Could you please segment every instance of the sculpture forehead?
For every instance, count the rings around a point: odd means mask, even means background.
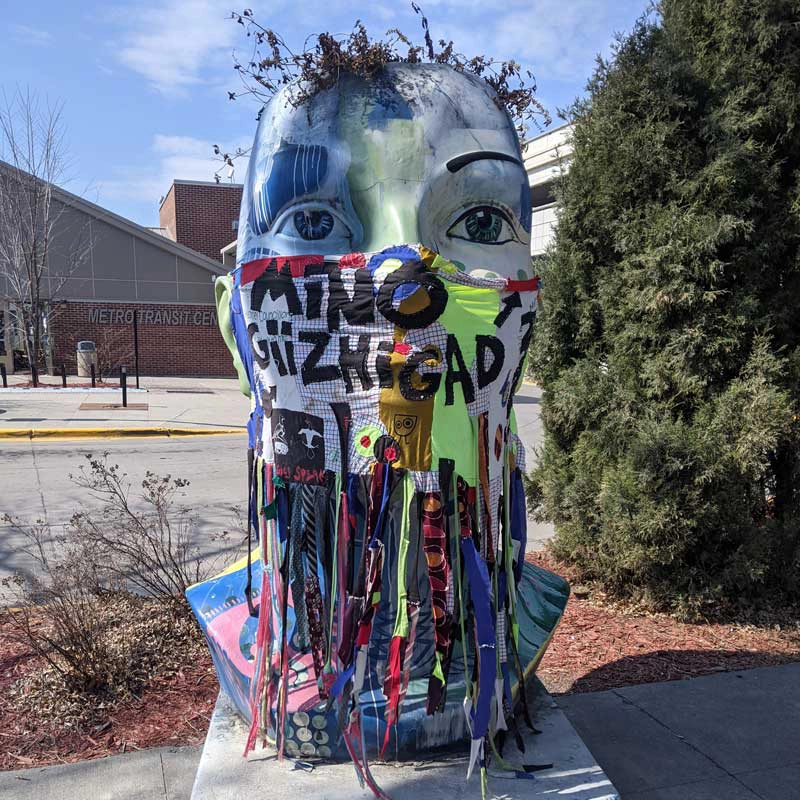
[[[369,164],[369,171],[393,171],[395,177],[421,180],[426,172],[466,152],[489,150],[519,159],[519,144],[513,124],[506,112],[495,104],[491,89],[481,80],[458,72],[444,65],[414,65],[390,64],[379,74],[368,80],[345,76],[335,88],[320,93],[295,108],[289,100],[293,87],[287,87],[275,96],[265,108],[256,138],[257,154],[263,158],[288,144],[322,146],[339,154],[337,161],[351,168]]]

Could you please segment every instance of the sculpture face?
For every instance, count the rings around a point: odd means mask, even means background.
[[[289,754],[330,756],[341,741],[369,784],[365,750],[406,752],[444,744],[472,733],[471,765],[478,762],[494,707],[502,712],[544,650],[567,599],[563,581],[525,564],[524,449],[514,429],[513,396],[522,375],[538,297],[538,281],[530,276],[528,187],[513,126],[483,83],[441,66],[392,66],[371,82],[348,79],[296,109],[280,94],[265,108],[253,148],[240,217],[236,270],[217,284],[220,320],[243,384],[252,390],[250,519],[259,533],[260,555],[248,570],[247,561],[186,592],[209,641],[221,682],[253,727],[271,731]],[[508,636],[523,629],[512,665]],[[362,708],[370,731],[359,730]]]
[[[479,80],[437,65],[391,65],[371,82],[349,78],[297,108],[288,103],[290,88],[277,95],[264,110],[253,147],[240,218],[238,260],[241,264],[266,255],[320,254],[325,255],[379,251],[391,245],[420,243],[466,270],[518,279],[530,278],[530,192],[514,127],[508,115],[495,104],[488,86]]]

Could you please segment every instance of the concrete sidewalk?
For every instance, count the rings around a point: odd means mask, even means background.
[[[603,692],[569,695],[556,700],[625,800],[797,800],[800,796],[800,663],[713,675],[679,681],[632,686]]]
[[[188,800],[200,755],[200,747],[181,747],[144,750],[112,757],[64,765],[7,772],[0,772],[0,797],[9,800]]]
[[[800,663],[672,681],[555,698],[624,800],[798,800],[800,792]],[[0,773],[0,797],[18,800],[148,800],[155,798],[188,800],[200,748],[154,750],[73,765]],[[481,793],[474,782],[463,796],[478,799]],[[423,783],[419,785],[418,798],[427,800]]]
[[[147,428],[152,427],[212,429],[217,428],[244,428],[249,412],[249,400],[241,394],[237,380],[220,378],[163,378],[141,377],[142,392],[129,391],[128,404],[146,404],[148,408],[97,408],[81,409],[81,405],[121,403],[121,390],[114,384],[96,389],[62,391],[58,389],[38,391],[0,391],[0,428]],[[9,389],[15,388],[14,375],[9,378]]]

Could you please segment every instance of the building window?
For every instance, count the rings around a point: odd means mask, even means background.
[[[550,181],[536,185],[531,187],[531,204],[535,208],[555,203],[554,182]]]
[[[555,227],[557,223],[557,204],[554,203],[550,205],[534,208],[532,216],[531,245],[532,256],[544,253],[550,243],[553,239],[555,234]]]
[[[231,226],[232,231],[237,231],[238,229],[238,219],[236,219],[232,221]]]

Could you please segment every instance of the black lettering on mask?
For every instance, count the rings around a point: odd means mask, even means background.
[[[435,347],[431,346],[425,350],[411,354],[401,369],[399,376],[399,388],[404,399],[411,401],[424,401],[435,395],[441,383],[441,375],[437,373],[429,373],[421,374],[417,371],[417,367],[426,361],[431,360],[441,361],[441,355]],[[414,387],[413,382],[414,377],[422,384],[420,388]]]
[[[529,311],[521,316],[521,327],[528,326],[521,340],[520,351],[523,354],[527,352],[532,337],[533,327],[536,315],[535,311]]]
[[[378,293],[375,303],[379,311],[386,319],[404,330],[425,328],[436,321],[444,311],[448,300],[447,292],[439,278],[428,270],[422,262],[417,260],[407,262],[386,277]],[[414,285],[427,293],[429,302],[424,308],[412,313],[405,313],[394,307],[394,294],[404,284]]]
[[[314,345],[312,349],[306,358],[301,368],[301,378],[304,385],[331,381],[340,378],[340,372],[338,366],[334,364],[319,366],[321,360],[331,339],[331,334],[324,332],[303,330],[298,333],[298,341]]]
[[[321,315],[322,295],[322,281],[307,280],[310,277],[326,274],[326,264],[309,264],[305,267],[304,274],[305,278],[304,285],[306,292],[306,308],[305,315],[308,320],[318,319]]]
[[[483,389],[498,377],[503,366],[504,360],[504,345],[496,336],[478,334],[476,338],[476,364],[478,389]],[[486,359],[487,354],[491,354],[491,361],[487,368]]]
[[[472,403],[475,399],[473,383],[455,335],[448,334],[447,339],[445,389],[445,405],[454,405],[454,394],[453,387],[456,382],[460,382],[466,405]],[[453,357],[457,361],[458,369],[453,367]]]
[[[506,407],[509,417],[513,404],[514,392],[522,376],[523,367],[525,362],[524,355],[527,351],[532,337],[534,320],[535,321],[535,311],[529,311],[522,315],[521,320],[521,324],[527,327],[522,337],[520,347],[520,353],[521,357],[514,374],[508,394],[508,401]]]
[[[498,328],[502,326],[511,314],[513,309],[522,307],[522,304],[519,292],[513,292],[512,294],[508,295],[501,300],[503,307],[502,309],[495,318],[493,324]]]
[[[250,323],[247,328],[251,343],[251,348],[253,356],[256,362],[262,369],[266,369],[270,362],[269,349],[269,342],[265,339],[256,340],[256,336],[259,332],[258,324]]]
[[[390,363],[389,354],[393,351],[394,343],[390,341],[383,341],[378,343],[375,366],[380,388],[391,388],[393,385],[393,375]]]
[[[284,320],[281,324],[281,335],[283,339],[289,371],[290,375],[296,375],[297,371],[294,353],[294,343],[292,337],[292,324]]]
[[[369,324],[375,322],[373,289],[372,276],[366,268],[356,269],[353,296],[349,296],[344,286],[338,264],[328,264],[329,288],[327,316],[329,330],[339,330],[341,315],[350,323],[357,325]]]
[[[353,384],[350,373],[354,370],[359,380],[362,390],[369,390],[374,384],[369,374],[367,363],[370,339],[369,334],[361,334],[358,338],[358,344],[355,350],[350,349],[350,336],[341,336],[339,340],[340,350],[339,365],[348,395],[353,392]]]
[[[281,376],[287,375],[287,368],[282,355],[280,347],[280,344],[277,339],[272,339],[269,343],[271,353],[279,374]]]
[[[276,302],[280,297],[285,297],[289,314],[298,315],[302,313],[302,309],[296,288],[293,280],[288,261],[282,267],[278,272],[277,260],[273,258],[264,273],[254,281],[251,293],[251,311],[257,312],[261,311],[264,300],[268,292],[271,301]]]

